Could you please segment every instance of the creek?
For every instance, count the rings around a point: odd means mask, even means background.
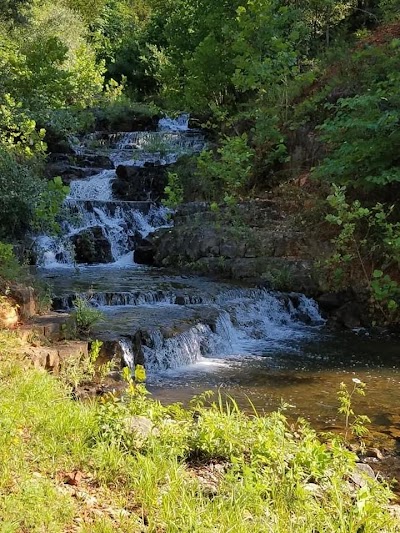
[[[207,143],[201,132],[189,129],[187,115],[176,120],[162,119],[156,132],[119,132],[112,134],[98,132],[72,142],[76,155],[82,159],[100,157],[110,162],[106,168],[91,169],[87,177],[73,180],[64,206],[65,216],[60,237],[41,236],[37,238],[39,274],[51,284],[54,293],[53,306],[56,311],[64,312],[70,310],[76,297],[81,296],[104,312],[104,320],[96,326],[94,336],[106,342],[115,342],[131,369],[137,362],[144,363],[148,378],[148,387],[154,396],[164,401],[187,401],[194,395],[206,390],[221,390],[233,396],[244,409],[249,408],[249,399],[260,412],[278,408],[282,400],[290,404],[289,415],[307,418],[321,428],[341,426],[337,414],[337,391],[342,380],[351,388],[354,377],[367,383],[366,398],[357,398],[355,410],[371,417],[375,431],[383,437],[400,438],[400,376],[398,368],[399,347],[393,340],[370,338],[368,332],[334,332],[328,330],[315,302],[302,294],[273,292],[232,282],[224,282],[205,277],[188,276],[135,264],[134,259],[135,246],[150,233],[171,224],[170,211],[161,205],[155,192],[158,173],[165,180],[165,168],[175,163],[182,155],[201,151]],[[133,186],[129,179],[139,181],[127,198],[124,187]],[[121,167],[128,177],[120,184]],[[141,169],[142,174],[132,175],[132,169]],[[91,249],[89,265],[87,249]]]

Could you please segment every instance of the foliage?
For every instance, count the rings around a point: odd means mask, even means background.
[[[209,199],[219,198],[222,193],[226,202],[229,203],[230,198],[237,198],[250,178],[252,168],[251,163],[254,156],[254,150],[248,146],[247,134],[242,135],[234,137],[226,138],[221,142],[221,147],[217,149],[218,159],[214,159],[213,151],[203,151],[200,155],[197,161],[198,173],[199,177],[207,183]]]
[[[37,204],[42,187],[42,183],[35,173],[34,169],[25,162],[19,162],[15,156],[0,145],[0,236],[8,239],[13,236],[21,236],[29,229],[34,217],[35,208]]]
[[[60,229],[57,219],[61,209],[62,204],[69,192],[69,187],[64,185],[59,175],[47,183],[47,188],[43,190],[42,194],[39,198],[35,209],[33,226],[36,231],[43,233],[58,233]]]
[[[321,127],[322,139],[330,149],[330,153],[314,173],[315,177],[329,180],[339,185],[361,188],[383,187],[400,181],[400,168],[398,164],[398,147],[400,140],[400,134],[397,126],[400,119],[400,101],[398,91],[400,77],[397,71],[392,71],[388,68],[394,68],[395,63],[400,64],[400,40],[393,42],[391,49],[392,57],[383,79],[380,77],[370,83],[362,93],[354,96],[340,99],[337,104],[327,104],[330,111],[330,116]]]
[[[354,411],[352,403],[353,401],[353,397],[357,394],[365,397],[365,383],[361,382],[358,378],[353,378],[353,387],[350,393],[347,387],[343,381],[340,385],[340,388],[338,392],[338,397],[340,406],[338,410],[339,414],[343,414],[345,418],[345,433],[344,438],[346,442],[348,441],[349,433],[354,437],[361,439],[368,431],[366,424],[371,422],[367,416],[363,415],[356,415]]]
[[[271,269],[266,272],[262,274],[262,279],[267,283],[268,287],[274,290],[285,291],[289,290],[293,285],[293,278],[292,273],[288,267],[283,267],[279,269]]]
[[[91,306],[87,299],[83,297],[77,297],[73,302],[74,310],[71,314],[71,318],[73,322],[76,332],[80,336],[88,336],[91,332],[96,323],[97,323],[103,319],[103,313],[99,310]]]
[[[175,208],[183,202],[183,187],[181,183],[180,178],[176,172],[172,172],[168,171],[168,184],[165,188],[166,199],[163,200],[163,204],[170,208]]]
[[[346,189],[335,186],[327,200],[332,212],[325,217],[327,221],[337,227],[339,231],[332,241],[334,246],[334,252],[325,264],[331,285],[336,290],[351,285],[358,276],[361,284],[368,289],[371,299],[372,310],[377,310],[386,319],[395,319],[399,305],[400,288],[397,282],[391,278],[391,272],[397,272],[400,264],[400,223],[391,221],[391,214],[393,207],[388,209],[379,203],[370,208],[362,206],[359,200],[349,203],[346,198]]]
[[[13,247],[11,244],[0,242],[0,275],[6,278],[8,278],[6,273],[13,270],[14,266],[15,266],[16,260],[14,253]]]
[[[77,522],[82,523],[82,532],[135,531],[142,528],[144,510],[149,530],[187,531],[232,530],[239,533],[272,531],[281,533],[293,530],[294,523],[298,532],[323,531],[363,531],[367,533],[399,530],[387,510],[391,494],[384,484],[367,477],[363,488],[351,487],[347,481],[354,469],[355,455],[344,448],[337,439],[322,443],[303,420],[291,427],[281,411],[268,416],[248,416],[240,412],[232,401],[220,399],[209,408],[207,398],[199,398],[187,410],[178,404],[165,406],[140,394],[123,396],[119,401],[111,398],[98,402],[76,402],[70,398],[69,389],[53,376],[23,366],[18,357],[18,341],[5,332],[0,332],[0,513],[5,527],[33,531],[62,531],[74,528]],[[133,432],[129,441],[118,438],[126,429],[126,416],[145,417],[153,423],[155,429],[145,438]],[[77,498],[71,497],[66,483],[76,483]],[[309,489],[311,481],[318,489],[317,493]],[[101,424],[109,425],[108,431],[102,431]],[[206,482],[209,469],[214,473]]]
[[[60,372],[60,379],[74,391],[83,384],[93,382],[97,377],[100,384],[112,369],[112,361],[101,365],[95,365],[100,355],[100,351],[103,344],[102,341],[94,340],[91,344],[88,354],[77,353],[76,355],[70,356],[63,361]]]

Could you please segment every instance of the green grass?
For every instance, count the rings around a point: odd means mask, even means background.
[[[69,398],[67,388],[53,376],[26,366],[20,354],[22,350],[11,335],[0,332],[0,532],[63,532],[78,531],[86,533],[130,532],[230,532],[235,533],[262,532],[285,533],[320,532],[367,533],[400,531],[386,511],[391,492],[383,485],[370,478],[363,489],[352,487],[347,481],[356,459],[336,439],[324,444],[303,421],[290,428],[282,413],[249,417],[241,413],[233,402],[219,402],[207,409],[200,401],[187,411],[178,405],[165,407],[132,389],[131,395],[119,400],[112,397],[102,402],[79,403]],[[127,430],[125,422],[128,416],[145,416],[153,421],[154,431],[146,438]],[[66,478],[76,471],[81,478],[76,486],[65,484]]]

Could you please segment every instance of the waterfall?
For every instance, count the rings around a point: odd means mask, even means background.
[[[189,122],[190,116],[189,114],[183,114],[174,119],[167,117],[164,118],[159,121],[159,127],[161,130],[178,131],[187,131],[189,126]]]
[[[63,204],[67,215],[61,224],[61,235],[55,237],[46,235],[37,236],[36,243],[38,262],[41,266],[49,268],[72,266],[77,263],[87,263],[86,259],[74,256],[77,240],[81,240],[86,247],[93,246],[95,250],[91,257],[90,263],[112,263],[116,266],[133,266],[133,251],[139,235],[142,239],[158,228],[169,226],[169,210],[162,206],[143,202],[117,201],[113,198],[112,186],[116,176],[115,167],[119,165],[143,167],[147,164],[164,165],[175,163],[182,155],[201,151],[206,146],[203,134],[188,129],[188,114],[174,119],[165,118],[160,120],[159,131],[153,132],[121,132],[112,134],[101,132],[92,133],[82,139],[70,138],[75,154],[81,157],[107,156],[115,168],[103,170],[88,178],[72,180],[70,187],[70,194]]]
[[[144,361],[149,376],[175,371],[201,363],[234,361],[238,365],[248,358],[265,357],[280,350],[290,354],[300,339],[309,337],[323,321],[315,302],[299,294],[282,294],[259,288],[239,288],[212,282],[188,281],[184,276],[169,281],[166,276],[153,274],[133,264],[133,251],[137,244],[157,229],[171,225],[168,209],[149,200],[154,189],[163,188],[165,173],[153,168],[174,163],[183,155],[200,152],[207,144],[201,132],[189,129],[189,114],[173,119],[166,117],[160,120],[158,131],[109,132],[95,132],[80,139],[71,139],[77,160],[90,165],[90,177],[72,180],[68,197],[64,203],[64,219],[61,223],[61,235],[54,237],[44,235],[37,237],[37,247],[42,265],[50,269],[51,278],[57,277],[56,269],[72,267],[76,262],[85,266],[72,272],[73,282],[60,270],[61,285],[65,288],[53,303],[54,310],[69,311],[78,295],[83,297],[93,306],[102,309],[106,317],[95,333],[99,338],[119,342],[125,363],[133,370],[136,361]],[[130,180],[140,180],[136,189],[122,200],[113,196],[113,182],[118,179],[114,192],[124,198]],[[141,168],[137,171],[131,168],[116,172],[118,165]],[[109,269],[99,269],[100,263]]]
[[[123,359],[126,365],[133,370],[134,370],[135,365],[134,363],[134,359],[133,348],[131,340],[130,340],[126,338],[123,338],[119,340],[119,346],[120,344]]]
[[[184,367],[212,359],[231,359],[235,360],[248,356],[263,356],[273,350],[291,350],[291,343],[311,334],[305,323],[316,326],[323,323],[315,302],[302,295],[292,294],[291,298],[301,301],[301,317],[290,299],[285,302],[279,294],[269,293],[263,290],[253,291],[259,295],[256,299],[239,297],[240,291],[233,290],[224,294],[225,303],[222,308],[218,307],[219,313],[214,326],[204,323],[197,324],[171,337],[165,337],[161,330],[150,331],[151,342],[142,347],[146,369],[150,375]],[[131,350],[124,361],[133,368],[135,357],[130,344]],[[229,300],[229,294],[235,297]]]

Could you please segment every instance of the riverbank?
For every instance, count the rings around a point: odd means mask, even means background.
[[[5,430],[1,434],[0,506],[3,523],[12,531],[141,531],[217,531],[260,532],[269,529],[275,532],[328,530],[333,531],[398,531],[399,527],[389,516],[398,509],[391,504],[389,494],[381,483],[363,473],[367,469],[356,464],[357,458],[335,439],[321,441],[303,421],[289,427],[283,412],[266,416],[245,416],[231,403],[223,401],[209,408],[199,399],[187,410],[175,405],[165,407],[144,396],[140,385],[131,381],[129,394],[123,398],[109,397],[83,404],[72,400],[68,388],[53,376],[26,366],[20,357],[21,347],[12,335],[3,331],[0,335],[1,349],[0,371],[1,381],[0,407],[2,424]]]

